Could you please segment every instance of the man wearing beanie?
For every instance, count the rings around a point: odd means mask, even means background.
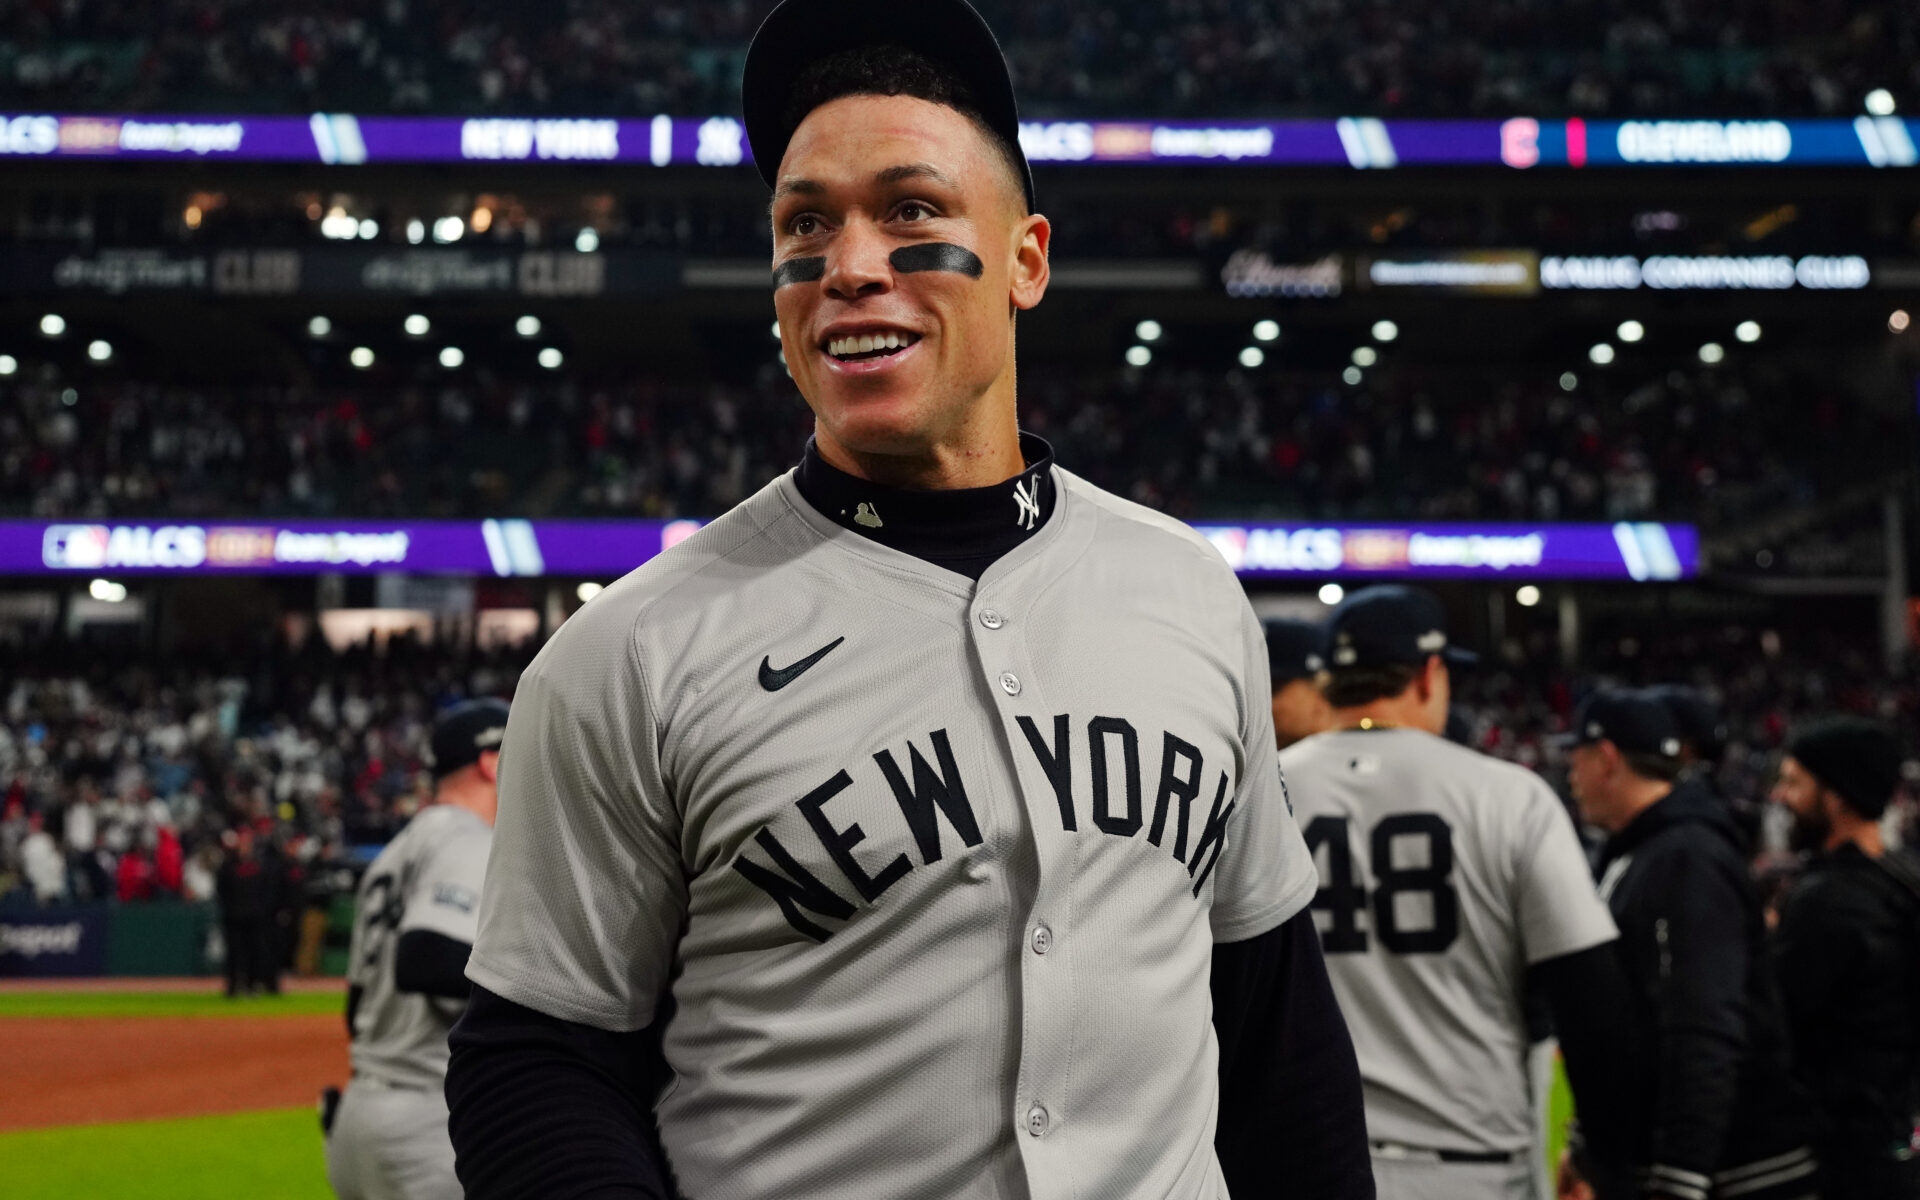
[[[1891,732],[1871,721],[1841,716],[1811,725],[1791,739],[1772,798],[1793,813],[1793,842],[1812,856],[1806,876],[1788,896],[1774,940],[1773,957],[1794,1050],[1795,1072],[1819,1105],[1818,1152],[1828,1175],[1826,1200],[1891,1200],[1920,1196],[1920,1164],[1915,1158],[1916,1080],[1920,1075],[1920,867],[1910,853],[1887,850],[1878,824],[1900,780],[1901,752]]]

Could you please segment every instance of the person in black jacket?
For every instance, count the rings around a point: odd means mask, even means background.
[[[1772,798],[1794,814],[1794,844],[1814,854],[1806,876],[1788,896],[1773,943],[1773,960],[1792,1041],[1796,1074],[1816,1100],[1821,1120],[1815,1142],[1827,1177],[1827,1200],[1900,1200],[1920,1196],[1920,1166],[1914,1136],[1920,1076],[1920,865],[1910,853],[1888,851],[1878,824],[1900,780],[1901,753],[1893,734],[1870,720],[1837,717],[1808,727],[1790,740]]]
[[[1764,949],[1764,921],[1747,873],[1742,842],[1725,805],[1694,782],[1681,783],[1681,734],[1662,699],[1642,692],[1605,689],[1589,697],[1575,717],[1568,779],[1584,818],[1611,834],[1600,857],[1601,889],[1620,931],[1619,947],[1632,988],[1640,1052],[1635,1068],[1642,1121],[1632,1137],[1641,1196],[1687,1200],[1795,1200],[1818,1195],[1816,1161],[1805,1139],[1804,1102],[1789,1069],[1786,1041]]]
[[[226,858],[217,874],[217,892],[226,950],[226,995],[230,998],[278,989],[279,983],[274,951],[273,907],[280,888],[276,858],[263,847],[252,825],[243,824],[233,833]]]

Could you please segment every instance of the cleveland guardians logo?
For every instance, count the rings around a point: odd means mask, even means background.
[[[1080,833],[1082,813],[1101,835],[1132,840],[1144,831],[1146,844],[1167,850],[1185,866],[1197,899],[1226,842],[1227,824],[1235,809],[1229,772],[1219,771],[1204,812],[1194,802],[1202,798],[1207,773],[1201,750],[1169,731],[1159,734],[1157,777],[1142,771],[1142,734],[1126,719],[1098,715],[1084,722],[1060,713],[1046,730],[1026,715],[1016,718],[1028,748],[1053,790],[1063,831]],[[919,865],[941,862],[951,844],[941,831],[943,822],[963,850],[981,845],[982,834],[945,728],[927,734],[933,761],[913,742],[907,744],[905,767],[890,748],[872,754],[872,767],[897,804],[911,838],[912,857],[904,849],[874,873],[865,869],[851,851],[869,837],[859,823],[839,827],[824,809],[830,800],[857,784],[851,770],[842,769],[794,803],[841,879],[827,880],[809,870],[769,827],[761,827],[752,839],[756,854],[743,850],[730,866],[772,899],[794,930],[823,943],[835,932],[818,919],[846,923],[859,911],[855,899],[876,907],[890,888]],[[1144,784],[1155,779],[1150,813]],[[1117,776],[1110,761],[1117,751],[1122,766]],[[1076,779],[1076,764],[1087,769]]]

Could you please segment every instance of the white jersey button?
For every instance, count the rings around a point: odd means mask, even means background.
[[[1010,696],[1018,696],[1023,688],[1018,676],[1010,672],[1003,672],[1000,676],[998,681],[1003,691]]]
[[[1038,955],[1046,955],[1051,948],[1053,943],[1053,936],[1048,926],[1044,924],[1039,924],[1033,929],[1031,937],[1031,945],[1034,952]]]
[[[997,611],[990,609],[983,609],[979,614],[979,621],[986,628],[990,630],[1000,629],[1004,624],[1004,619]]]
[[[1049,1128],[1050,1118],[1046,1108],[1037,1104],[1029,1109],[1026,1115],[1026,1127],[1030,1135],[1037,1138],[1043,1136]]]

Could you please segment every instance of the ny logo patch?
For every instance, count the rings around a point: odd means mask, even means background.
[[[1014,489],[1014,496],[1017,505],[1016,524],[1029,531],[1035,528],[1040,512],[1038,500],[1039,476],[1035,475],[1024,484],[1016,483]]]

